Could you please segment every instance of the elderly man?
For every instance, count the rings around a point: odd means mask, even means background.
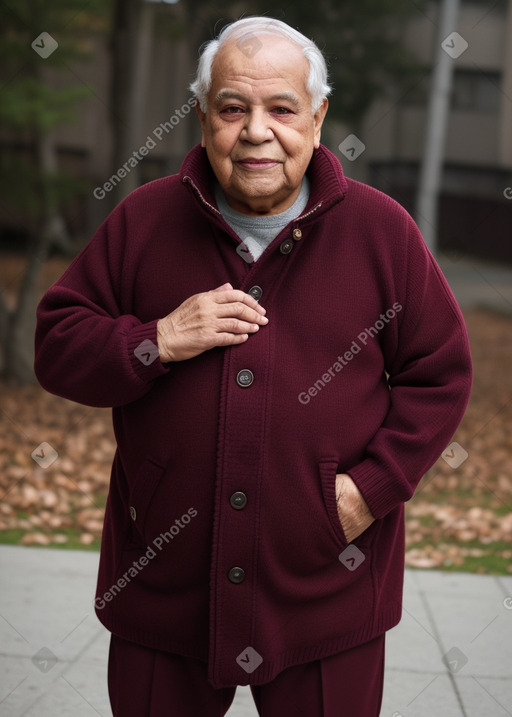
[[[282,22],[265,18],[248,18],[230,25],[203,50],[194,85],[203,142],[185,157],[180,173],[142,186],[119,205],[39,305],[35,371],[46,389],[83,404],[112,407],[117,445],[106,512],[95,607],[100,621],[112,632],[109,665],[109,691],[114,715],[200,717],[225,715],[238,685],[250,684],[259,714],[265,717],[377,717],[382,695],[385,632],[400,620],[404,561],[404,507],[422,476],[447,445],[465,410],[471,383],[471,362],[463,319],[447,285],[409,215],[389,197],[344,176],[338,159],[319,142],[329,91],[325,62],[315,44]]]

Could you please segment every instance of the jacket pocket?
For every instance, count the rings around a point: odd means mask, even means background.
[[[146,459],[139,468],[134,480],[129,499],[129,508],[131,520],[137,531],[146,544],[145,527],[146,517],[152,498],[165,470],[166,469],[150,459]]]
[[[336,475],[338,472],[338,463],[334,460],[327,460],[319,462],[319,469],[322,491],[325,505],[331,528],[337,543],[344,548],[349,545],[339,518],[337,509],[335,485],[336,481]]]

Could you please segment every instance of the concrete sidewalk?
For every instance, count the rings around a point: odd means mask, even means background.
[[[106,686],[106,671],[109,633],[100,625],[92,609],[98,559],[98,553],[0,545],[0,572],[2,579],[0,598],[0,658],[1,662],[0,715],[7,717],[86,717],[111,715]],[[386,679],[382,717],[505,717],[512,714],[512,578],[407,570],[403,620],[400,625],[388,633]],[[249,688],[240,687],[228,715],[232,717],[257,717]],[[300,717],[294,712],[282,717]]]

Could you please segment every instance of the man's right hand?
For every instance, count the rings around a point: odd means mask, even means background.
[[[160,358],[163,363],[186,360],[214,347],[240,344],[244,342],[262,326],[267,324],[266,312],[253,297],[242,291],[233,289],[232,285],[227,283],[211,291],[194,295],[187,299],[176,309],[157,323],[157,335]]]

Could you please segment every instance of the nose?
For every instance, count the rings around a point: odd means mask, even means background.
[[[240,138],[253,144],[259,144],[273,139],[274,135],[270,126],[270,121],[264,109],[265,108],[254,108],[247,112],[244,125],[241,133]]]

